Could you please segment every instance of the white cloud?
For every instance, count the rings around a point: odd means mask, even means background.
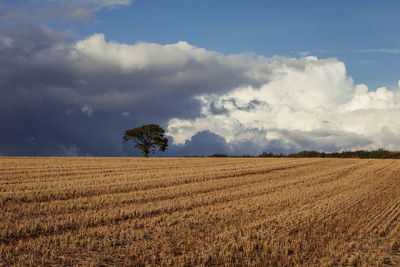
[[[364,49],[356,50],[353,52],[362,53],[378,53],[395,54],[400,54],[400,49],[395,48],[391,49],[383,48],[379,48],[381,49]]]
[[[177,99],[182,98],[191,99],[193,95],[211,92],[224,92],[245,84],[257,87],[269,80],[270,73],[273,68],[271,60],[260,56],[255,56],[250,54],[226,55],[193,46],[183,41],[171,44],[162,45],[154,43],[148,43],[124,44],[113,41],[106,41],[104,34],[95,34],[85,39],[77,42],[70,49],[66,51],[68,55],[66,61],[77,71],[88,77],[93,77],[92,81],[87,81],[83,84],[79,83],[83,91],[91,89],[88,101],[96,104],[97,109],[102,109],[105,103],[109,105],[129,105],[139,103],[160,97],[165,97]],[[98,88],[94,90],[89,88],[98,84]],[[112,82],[107,78],[112,77]],[[47,58],[43,55],[43,61]]]
[[[130,5],[135,1],[133,0],[97,0],[95,1],[93,0],[90,2],[98,4],[101,7],[109,7],[126,6]]]
[[[91,20],[95,17],[94,13],[98,12],[105,9],[110,10],[125,7],[131,5],[135,0],[52,0],[25,0],[23,1],[9,1],[9,3],[0,3],[0,21],[5,21],[9,23],[35,24],[60,23],[66,19],[71,21],[87,21]]]
[[[132,114],[129,112],[123,112],[122,111],[121,116],[128,117]]]
[[[296,53],[302,57],[310,56],[312,53],[308,51],[303,51]]]
[[[385,86],[370,92],[365,84],[354,85],[352,79],[346,73],[345,64],[335,59],[318,59],[314,57],[309,57],[298,59],[274,57],[274,69],[268,83],[256,89],[251,86],[239,87],[226,94],[205,94],[197,97],[202,104],[202,113],[197,118],[190,120],[176,118],[169,120],[168,133],[177,144],[183,144],[198,132],[208,130],[223,137],[230,145],[235,146],[244,141],[259,145],[260,149],[267,147],[270,142],[276,140],[297,150],[304,149],[334,150],[384,147],[394,149],[400,149],[400,140],[396,133],[400,132],[400,104],[397,100],[400,93],[389,91]]]
[[[8,37],[1,37],[0,40],[3,46],[7,47],[8,48],[12,48],[14,43],[14,40],[12,38]]]
[[[90,106],[86,104],[85,105],[81,107],[81,111],[89,117],[91,117],[93,112],[93,108]]]
[[[94,34],[84,40],[77,42],[71,54],[71,58],[83,60],[85,64],[95,65],[99,64],[103,66],[115,66],[126,72],[132,72],[146,70],[151,70],[157,72],[161,72],[168,71],[168,76],[162,77],[166,83],[172,80],[185,80],[189,82],[198,77],[205,79],[214,73],[216,68],[226,71],[242,72],[241,76],[256,83],[267,82],[269,75],[269,68],[268,59],[261,57],[255,57],[249,54],[230,55],[226,56],[222,54],[193,46],[184,41],[165,45],[141,42],[133,45],[123,44],[113,41],[106,42],[104,34]],[[192,68],[196,68],[196,72],[192,72]]]
[[[69,13],[69,16],[76,19],[81,21],[85,21],[90,20],[94,18],[94,14],[86,9],[84,8],[79,8]]]
[[[79,156],[79,150],[77,146],[75,145],[66,146],[68,145],[58,145],[59,153],[60,156],[69,157],[75,157]]]
[[[66,1],[52,0],[45,0],[40,4],[46,5],[46,3],[53,5],[51,6],[56,6],[58,5],[64,7],[73,9],[76,8],[83,8],[88,9],[92,11],[97,11],[104,8],[115,8],[120,7],[127,6],[131,5],[134,1],[135,0],[70,0]]]

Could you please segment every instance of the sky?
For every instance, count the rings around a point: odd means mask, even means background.
[[[400,59],[400,0],[374,1],[320,1],[316,0],[292,1],[232,1],[102,0],[0,0],[0,155],[25,156],[139,156],[141,152],[133,149],[133,143],[121,143],[125,130],[155,122],[164,128],[169,139],[169,147],[165,153],[157,152],[155,156],[172,156],[209,155],[214,153],[258,155],[263,152],[290,153],[304,150],[333,151],[382,148],[400,151]]]

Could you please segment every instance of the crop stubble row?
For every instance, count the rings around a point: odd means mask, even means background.
[[[263,264],[276,265],[313,264],[317,265],[348,264],[382,265],[400,263],[400,161],[390,160],[328,159],[181,158],[164,158],[135,159],[127,158],[0,158],[0,206],[2,210],[0,236],[0,253],[3,264],[48,265],[54,264],[73,265],[126,265],[139,264],[166,265]]]

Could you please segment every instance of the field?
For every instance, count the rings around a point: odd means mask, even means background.
[[[400,264],[400,160],[318,159],[206,158],[0,158],[0,265],[82,265],[86,266],[139,265],[272,265],[276,266],[293,265],[337,266],[348,265],[391,266]]]

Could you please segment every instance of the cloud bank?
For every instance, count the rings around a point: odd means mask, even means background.
[[[344,63],[334,59],[319,59],[315,57],[306,57],[298,59],[276,57],[272,59],[273,67],[268,83],[263,84],[260,88],[249,86],[238,87],[225,94],[204,94],[196,97],[201,104],[201,113],[196,119],[183,119],[175,118],[170,120],[168,126],[168,132],[178,144],[184,144],[199,132],[207,130],[224,138],[229,147],[231,153],[244,153],[246,146],[253,154],[265,151],[297,151],[309,149],[332,152],[333,151],[361,149],[371,149],[382,147],[389,149],[400,149],[400,138],[398,134],[400,130],[400,124],[397,119],[400,114],[399,91],[394,92],[382,87],[375,90],[368,90],[367,86],[363,84],[354,85],[353,80],[347,75]]]
[[[307,149],[330,151],[349,149],[384,147],[390,149],[399,149],[400,140],[397,136],[400,126],[397,120],[400,109],[397,91],[391,91],[383,87],[371,91],[364,84],[355,85],[346,72],[345,64],[335,59],[319,59],[315,57],[289,58],[276,56],[269,58],[249,53],[245,54],[227,55],[197,47],[183,41],[171,44],[144,43],[126,44],[106,40],[104,34],[94,34],[82,40],[75,41],[69,35],[56,32],[46,27],[21,26],[16,28],[0,30],[0,93],[0,123],[4,128],[0,142],[0,151],[6,155],[132,155],[130,145],[122,144],[121,138],[125,130],[147,123],[158,123],[166,128],[171,140],[169,151],[164,155],[208,155],[212,153],[247,154],[256,154],[264,151],[289,152]],[[122,4],[132,1],[103,1],[102,3]]]

